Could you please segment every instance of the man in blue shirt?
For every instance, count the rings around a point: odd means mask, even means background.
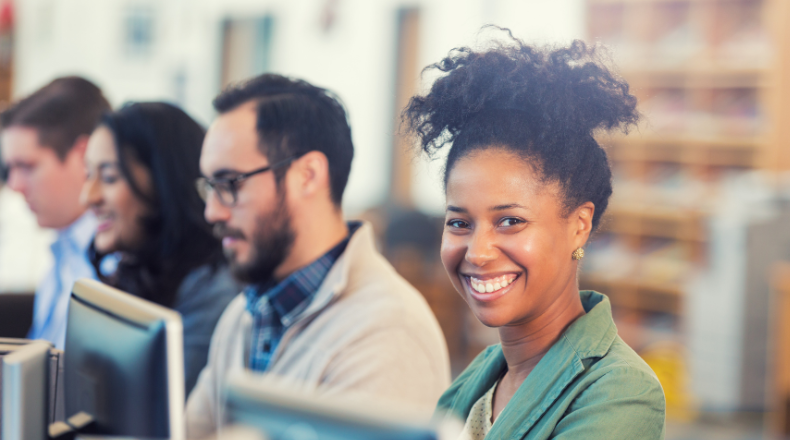
[[[97,277],[86,254],[95,232],[96,220],[79,202],[79,195],[85,179],[83,159],[89,136],[100,120],[102,114],[111,107],[99,88],[87,80],[77,77],[63,77],[55,80],[13,105],[0,116],[2,157],[8,172],[8,186],[22,194],[41,227],[57,229],[57,238],[52,245],[54,266],[37,289],[33,321],[28,338],[49,340],[59,349],[64,348],[69,295],[74,281],[82,277],[93,278]]]

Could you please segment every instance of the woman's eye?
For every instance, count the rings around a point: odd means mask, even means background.
[[[468,227],[468,225],[465,221],[454,219],[456,220],[451,220],[447,222],[447,226],[449,226],[453,228],[464,228]]]
[[[523,223],[524,222],[520,219],[514,218],[506,218],[501,221],[501,226],[506,226],[504,227],[513,226]]]

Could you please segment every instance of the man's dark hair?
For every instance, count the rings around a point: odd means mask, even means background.
[[[304,81],[273,74],[264,74],[228,87],[212,102],[215,108],[221,115],[251,101],[257,102],[257,120],[256,127],[259,138],[259,148],[272,164],[293,157],[299,157],[311,151],[318,151],[324,153],[328,161],[332,202],[339,206],[347,183],[353,157],[353,144],[344,106],[332,92],[312,85]],[[287,167],[274,170],[279,183]]]
[[[103,113],[109,111],[111,107],[99,88],[91,82],[81,77],[71,76],[56,79],[30,95],[15,103],[0,115],[0,123],[3,129],[15,126],[29,127],[37,130],[40,144],[53,149],[61,160],[65,159],[79,137],[83,135],[89,136],[98,124]]]

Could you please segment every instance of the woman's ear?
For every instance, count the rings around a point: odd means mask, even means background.
[[[574,248],[579,248],[584,246],[588,240],[592,230],[592,224],[595,211],[595,205],[589,201],[577,207],[571,215],[571,224],[573,236]]]

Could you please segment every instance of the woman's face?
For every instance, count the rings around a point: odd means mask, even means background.
[[[588,202],[566,216],[559,184],[542,182],[541,177],[527,161],[504,149],[489,149],[473,152],[458,160],[447,177],[447,210],[441,252],[442,261],[455,287],[482,323],[491,327],[525,324],[543,314],[564,295],[577,295],[576,273],[577,263],[570,257],[575,249],[584,245],[589,235],[594,206]]]
[[[90,208],[97,217],[98,225],[95,240],[95,248],[102,253],[121,251],[133,251],[140,248],[145,237],[143,218],[151,214],[151,210],[145,202],[136,196],[131,187],[120,171],[117,150],[112,132],[106,126],[101,126],[94,131],[89,140],[85,157],[87,180],[81,192],[81,202]],[[150,173],[145,167],[132,157],[128,157],[126,161],[138,187],[146,194],[152,194],[152,185]]]

